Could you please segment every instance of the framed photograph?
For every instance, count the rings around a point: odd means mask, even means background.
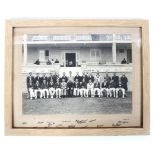
[[[149,49],[148,24],[148,20],[90,20],[10,20],[6,21],[6,42],[5,85],[5,134],[8,135],[140,135],[149,134]]]

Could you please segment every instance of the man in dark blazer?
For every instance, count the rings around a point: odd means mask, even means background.
[[[31,100],[34,96],[33,92],[34,80],[34,76],[32,76],[32,72],[30,72],[26,79],[27,87],[29,97]]]
[[[41,86],[41,81],[42,83],[41,78],[38,72],[37,74],[34,81],[35,81],[35,85],[37,81],[38,81]]]
[[[89,82],[89,78],[87,77],[89,77],[89,73],[87,72],[85,76],[85,82],[88,83]]]
[[[49,94],[48,85],[47,78],[43,80],[42,83],[41,87],[42,91],[42,97],[44,98],[48,98]]]
[[[56,72],[55,72],[53,76],[52,74],[53,83],[55,84],[57,82],[57,78],[59,78]]]
[[[128,85],[127,87],[128,79],[125,74],[124,72],[123,75],[121,77],[121,84],[122,86],[125,90],[126,92],[128,89]]]
[[[62,80],[64,79],[67,84],[68,80],[68,77],[67,77],[65,72],[63,72],[63,76],[61,77],[60,82],[64,81]]]
[[[50,81],[53,81],[53,73],[51,71],[50,74],[48,78],[48,83],[50,83]]]
[[[70,78],[67,83],[67,93],[68,97],[72,97],[73,95],[74,84],[72,80]]]
[[[114,83],[114,88],[120,87],[119,86],[119,78],[116,74],[115,72],[112,77],[112,79]]]
[[[32,76],[32,72],[30,72],[29,75],[28,75],[26,80],[27,84],[27,88],[28,88],[32,85],[34,84],[34,76]]]
[[[38,97],[38,92],[41,99],[42,97],[42,93],[41,84],[40,86],[39,81],[36,81],[35,85],[34,86],[34,95],[36,100]]]
[[[45,72],[41,78],[41,85],[45,79],[46,84],[48,81],[48,79]]]
[[[109,84],[105,78],[104,79],[104,80],[101,85],[101,96],[104,96],[104,91],[106,93],[106,97],[110,96],[109,95],[109,93],[110,81]]]
[[[79,72],[76,72],[76,77],[75,75],[74,80],[75,82],[77,78],[79,83],[80,81],[81,83],[81,75],[80,77]]]
[[[90,79],[93,84],[94,82],[94,75],[93,77],[92,72],[90,72],[88,78],[88,82]]]
[[[74,88],[73,95],[75,96],[79,96],[80,92],[80,83],[77,78],[74,83]]]
[[[104,78],[106,80],[108,87],[110,84],[111,78],[108,73],[107,71],[106,74]]]
[[[83,72],[81,78],[80,82],[81,80],[81,84],[84,79],[85,83],[86,81],[87,76],[86,76],[85,72]]]

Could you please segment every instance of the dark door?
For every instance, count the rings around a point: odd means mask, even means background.
[[[132,51],[133,50],[129,49],[127,51],[127,61],[128,63],[132,63]]]
[[[76,67],[76,53],[66,53],[66,67]]]

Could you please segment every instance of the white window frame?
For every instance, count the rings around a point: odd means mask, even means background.
[[[97,61],[97,52],[99,52],[99,62],[101,59],[101,50],[99,49],[90,49],[90,61],[94,61],[92,60]],[[92,52],[96,53],[95,54],[94,57],[92,57]]]

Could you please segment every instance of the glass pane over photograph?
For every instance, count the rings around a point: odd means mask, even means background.
[[[134,63],[138,60],[139,65],[140,67],[141,37],[141,33],[139,28],[103,28],[87,28],[89,29],[64,28],[64,30],[57,28],[56,29],[44,28],[36,30],[33,28],[26,30],[23,28],[19,28],[15,30],[15,38],[14,36],[15,47],[14,52],[20,52],[21,54],[18,53],[20,63],[19,64],[21,87],[21,114],[24,118],[20,123],[16,121],[17,126],[21,126],[32,127],[36,126],[43,127],[67,127],[71,126],[76,127],[100,127],[107,127],[112,126],[116,127],[123,126],[140,126],[140,109],[141,105],[137,105],[139,109],[135,111],[133,101],[133,85],[136,73],[132,73],[135,71]],[[133,121],[133,116],[137,112],[137,118]],[[45,116],[49,116],[46,121]],[[136,79],[141,81],[140,77]],[[52,122],[50,125],[46,122]],[[38,122],[44,122],[39,124]],[[56,118],[57,115],[58,121]]]

